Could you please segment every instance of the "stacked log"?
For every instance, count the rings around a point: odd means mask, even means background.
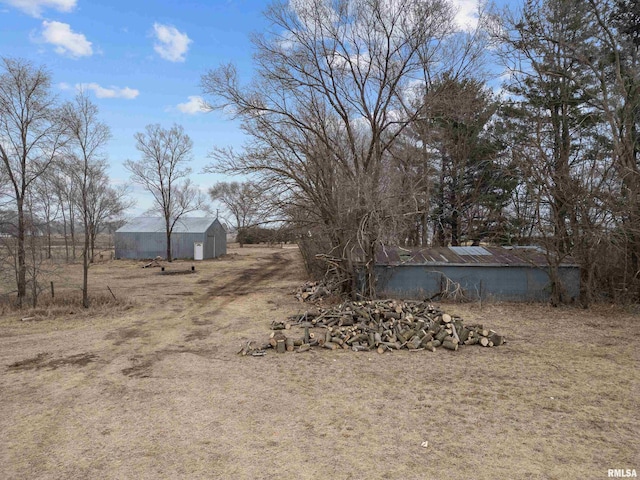
[[[331,288],[321,283],[317,282],[306,282],[297,289],[294,295],[301,302],[312,302],[323,299],[331,294]]]
[[[499,346],[506,343],[505,337],[479,324],[465,325],[463,319],[456,315],[451,315],[426,302],[390,300],[375,300],[362,302],[346,302],[333,307],[311,311],[291,317],[285,322],[272,321],[272,331],[269,343],[261,345],[254,342],[248,342],[239,353],[246,355],[263,355],[266,349],[273,348],[278,352],[293,351],[301,352],[308,351],[313,347],[320,347],[331,350],[342,349],[356,351],[376,351],[381,354],[388,351],[401,350],[435,352],[438,347],[453,351],[467,345],[479,345],[485,347]],[[292,325],[301,328],[303,333],[293,335]]]

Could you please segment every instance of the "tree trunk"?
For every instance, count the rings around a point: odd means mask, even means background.
[[[451,246],[460,246],[459,240],[460,228],[460,220],[457,205],[454,205],[454,209],[452,213],[451,226]]]
[[[67,223],[66,215],[64,205],[63,205],[61,209],[63,217],[63,231],[64,235],[65,253],[65,259],[66,263],[69,263],[69,244],[68,240]]]
[[[75,221],[74,217],[75,211],[74,213],[73,207],[70,200],[69,207],[69,223],[71,240],[72,250],[72,257],[74,261],[76,258],[76,253],[75,230]]]
[[[47,259],[51,259],[52,257],[52,251],[51,232],[51,220],[47,214]]]
[[[17,255],[18,259],[17,268],[17,294],[18,305],[21,309],[22,305],[26,296],[26,263],[25,240],[25,223],[23,206],[23,197],[19,196],[17,199],[18,221],[18,236]]]
[[[90,254],[91,252],[90,259],[90,263],[94,263],[95,253],[95,242],[97,234],[96,235],[95,230],[92,226],[90,236]]]
[[[170,221],[168,217],[166,219],[166,240],[167,238],[166,246],[167,250],[166,253],[166,257],[168,262],[172,262],[171,249],[171,234]]]
[[[85,230],[84,248],[83,255],[83,308],[89,308],[88,285],[88,279],[89,263],[90,249],[89,234],[87,230]],[[86,221],[85,223],[85,229],[87,228]]]
[[[38,291],[38,285],[37,281],[38,271],[37,252],[36,245],[36,240],[35,236],[32,231],[30,236],[31,258],[32,263],[31,266],[31,283],[32,299],[31,303],[33,309],[37,307]],[[31,214],[31,218],[33,218],[32,211]]]

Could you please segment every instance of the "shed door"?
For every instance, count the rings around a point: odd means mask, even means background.
[[[204,249],[203,242],[194,242],[194,260],[203,260],[204,254]]]

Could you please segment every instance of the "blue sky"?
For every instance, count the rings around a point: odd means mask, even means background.
[[[214,146],[241,146],[243,137],[238,125],[220,113],[203,113],[198,111],[196,97],[201,95],[199,84],[201,75],[223,63],[235,62],[242,79],[249,81],[252,75],[252,48],[249,34],[266,30],[268,26],[262,14],[266,2],[257,0],[184,0],[180,1],[112,0],[105,2],[82,0],[0,0],[0,55],[28,59],[36,65],[45,65],[52,74],[53,91],[63,100],[72,98],[77,85],[83,85],[99,108],[102,120],[111,127],[112,137],[107,149],[111,167],[110,174],[114,183],[129,183],[128,174],[121,165],[125,159],[139,159],[133,135],[152,122],[168,127],[174,123],[182,124],[194,143],[193,178],[196,184],[204,189],[222,177],[200,174],[202,169],[208,162],[207,153]],[[459,21],[463,23],[473,17],[476,0],[455,0],[460,8]],[[133,189],[138,205],[132,213],[138,214],[150,206],[150,199],[138,189]]]

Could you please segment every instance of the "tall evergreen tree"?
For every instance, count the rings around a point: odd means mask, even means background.
[[[437,176],[435,182],[432,214],[434,233],[434,243],[441,245],[450,244],[455,246],[467,241],[477,244],[483,239],[493,236],[500,230],[501,214],[515,184],[501,158],[502,145],[494,134],[494,116],[499,105],[490,91],[481,81],[473,79],[458,79],[446,75],[442,80],[434,83],[425,97],[425,115],[421,122],[422,141],[430,147],[438,164],[434,166]]]

